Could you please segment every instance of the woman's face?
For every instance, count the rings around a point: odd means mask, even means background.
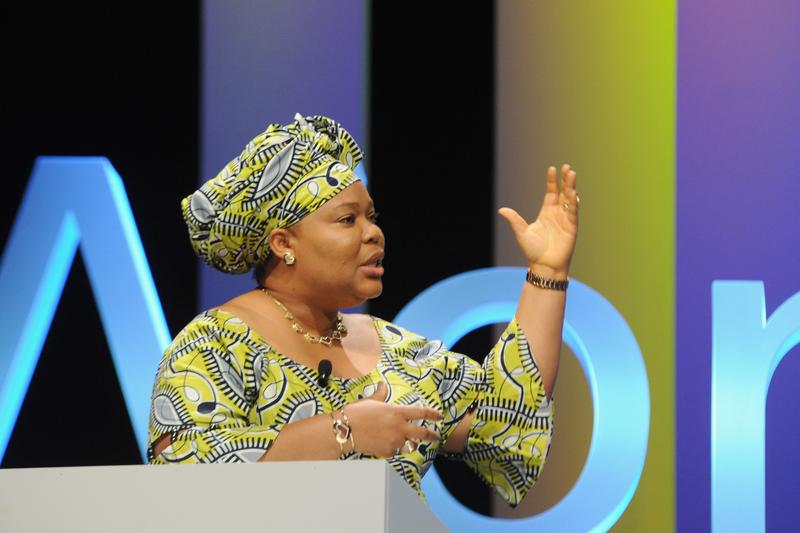
[[[290,228],[292,236],[291,249],[297,260],[294,266],[296,279],[302,283],[315,299],[322,299],[338,307],[351,307],[361,304],[364,300],[377,297],[382,292],[383,256],[385,241],[383,233],[376,224],[376,213],[372,200],[363,184],[359,180],[325,203],[317,210]]]

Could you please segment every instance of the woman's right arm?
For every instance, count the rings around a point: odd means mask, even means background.
[[[434,409],[419,407],[391,405],[384,403],[388,389],[385,383],[381,383],[373,396],[347,405],[342,411],[347,415],[353,436],[354,450],[349,443],[344,445],[345,451],[369,454],[378,457],[389,457],[409,439],[431,442],[438,439],[440,435],[429,429],[412,423],[409,421],[423,419],[437,421],[442,419],[442,415]],[[333,433],[333,420],[329,412],[288,424],[281,430],[266,452],[259,458],[259,462],[295,460],[338,459],[343,453]],[[167,434],[153,445],[153,453],[157,456],[171,444],[171,434]]]

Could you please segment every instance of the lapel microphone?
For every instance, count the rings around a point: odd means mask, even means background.
[[[328,384],[329,379],[332,372],[332,365],[331,361],[326,359],[322,359],[319,363],[318,368],[318,383],[321,387],[326,388]]]

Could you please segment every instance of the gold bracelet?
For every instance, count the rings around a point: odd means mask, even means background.
[[[532,272],[532,270],[528,269],[526,279],[526,281],[537,287],[544,289],[548,289],[562,291],[566,291],[570,280],[556,280],[544,278]]]
[[[349,420],[342,410],[341,413],[341,419],[337,419],[334,415],[335,411],[331,413],[333,433],[340,448],[340,458],[343,458],[345,454],[344,445],[349,441],[351,446],[350,453],[355,453],[355,445],[351,427],[349,425]]]

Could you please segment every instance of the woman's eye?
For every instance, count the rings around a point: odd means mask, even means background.
[[[355,224],[357,217],[356,215],[348,215],[342,217],[338,219],[338,222],[348,224]],[[379,215],[376,211],[367,215],[367,219],[371,221],[369,222],[375,223]]]

